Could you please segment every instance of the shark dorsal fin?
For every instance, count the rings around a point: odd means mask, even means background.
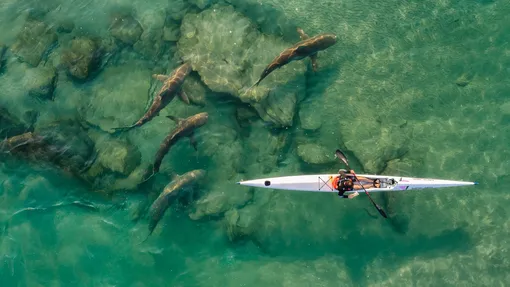
[[[165,116],[170,119],[176,123],[176,124],[180,124],[183,120],[183,119],[170,115]]]

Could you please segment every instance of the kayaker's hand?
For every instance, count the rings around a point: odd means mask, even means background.
[[[348,195],[348,198],[351,199],[359,195],[360,194],[356,191],[357,192]]]

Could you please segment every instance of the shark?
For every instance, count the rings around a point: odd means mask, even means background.
[[[172,180],[164,189],[152,204],[149,209],[149,227],[148,225],[149,233],[146,239],[142,243],[146,241],[153,232],[159,222],[163,216],[167,209],[171,204],[180,194],[182,190],[187,188],[204,178],[206,171],[201,169],[197,169],[188,172],[182,175],[174,175]]]
[[[318,67],[317,62],[317,56],[318,52],[326,49],[337,43],[337,36],[329,33],[320,34],[310,38],[301,28],[297,28],[297,32],[299,33],[301,41],[286,49],[273,59],[271,63],[265,68],[257,82],[252,86],[256,86],[273,71],[293,61],[300,60],[308,57],[311,59],[313,71],[317,71]]]
[[[135,123],[130,126],[114,128],[117,131],[126,131],[134,128],[139,127],[153,119],[164,108],[171,102],[176,95],[185,103],[189,105],[190,102],[188,97],[182,88],[184,81],[192,70],[190,63],[184,63],[177,68],[169,75],[153,74],[151,77],[164,83],[163,85],[155,97],[151,105],[144,115]]]
[[[143,178],[145,179],[143,182],[147,181],[149,179],[158,172],[161,165],[163,159],[169,151],[173,145],[181,139],[187,137],[189,138],[191,144],[195,150],[198,150],[196,140],[194,136],[195,130],[206,124],[208,120],[209,116],[207,112],[202,112],[189,117],[184,119],[179,118],[172,116],[168,116],[166,117],[174,121],[177,125],[174,129],[163,141],[160,145],[155,157],[154,163],[149,168]]]

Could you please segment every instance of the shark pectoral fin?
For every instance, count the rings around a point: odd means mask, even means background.
[[[194,133],[192,133],[189,137],[191,146],[196,150],[194,151],[198,151],[197,143],[196,139],[194,135]]]
[[[316,72],[317,72],[318,67],[317,60],[317,54],[314,54],[310,56],[312,67],[313,71]]]
[[[179,178],[179,174],[178,174],[174,171],[169,171],[169,177],[170,175],[171,182],[177,180]]]
[[[299,33],[301,40],[305,40],[309,38],[309,36],[305,33],[304,32],[301,28],[297,28],[297,32]]]
[[[162,82],[165,82],[169,77],[165,75],[157,74],[153,74],[152,76],[153,78]]]
[[[165,116],[170,119],[176,123],[176,124],[180,124],[183,120],[177,117],[170,115]]]
[[[189,105],[190,103],[189,97],[187,95],[183,89],[181,89],[180,93],[179,91],[179,96],[181,100],[185,103]]]

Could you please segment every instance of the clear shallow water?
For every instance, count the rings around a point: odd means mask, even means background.
[[[71,176],[52,163],[27,161],[5,153],[0,166],[1,280],[8,286],[260,286],[332,286],[345,285],[394,286],[499,286],[508,281],[508,212],[506,208],[508,176],[508,67],[507,38],[509,4],[503,1],[431,1],[367,3],[339,1],[266,1],[228,1],[232,7],[210,6],[214,1],[159,1],[149,2],[97,1],[13,1],[0,4],[1,41],[9,48],[4,56],[0,78],[0,105],[27,128],[32,122],[36,131],[65,118],[84,119],[96,127],[82,127],[99,156],[87,174],[97,185],[85,185],[83,177]],[[379,218],[364,194],[351,201],[340,201],[334,195],[247,189],[235,184],[239,179],[333,171],[343,166],[332,160],[319,165],[304,162],[300,150],[308,144],[318,145],[330,157],[338,146],[347,151],[355,171],[480,181],[477,187],[372,196],[392,215],[388,222]],[[273,89],[266,108],[248,106],[238,90],[254,84],[264,66],[283,49],[298,41],[297,26],[309,34],[336,33],[339,43],[318,54],[319,72],[312,73],[309,59],[295,62],[267,78],[258,92]],[[114,137],[105,130],[133,123],[142,115],[153,92],[162,85],[149,79],[153,73],[169,74],[178,64],[179,58],[192,61],[195,71],[184,89],[196,101],[189,106],[176,98],[156,118],[140,128]],[[176,124],[164,116],[187,117],[205,110],[211,118],[197,133],[198,151],[194,150],[185,138],[176,144],[164,159],[161,173],[150,184],[134,187],[129,179],[151,162],[161,142]],[[171,170],[180,175],[197,168],[207,170],[207,178],[170,207],[150,238],[140,245],[148,233],[147,207],[171,180]],[[87,80],[79,81],[69,76],[62,57],[74,37],[98,37],[102,47],[101,62]],[[43,27],[36,35],[54,28],[58,44],[49,36],[37,39],[36,45],[25,39],[24,57],[12,49],[23,30],[29,11]],[[80,154],[65,167],[86,157],[85,136],[77,130],[62,148]],[[129,10],[132,16],[117,34],[108,28],[116,14]],[[45,68],[57,67],[53,93],[47,93]],[[285,119],[288,112],[293,116],[288,128],[276,128],[270,119]],[[34,94],[53,95],[53,100],[37,100]],[[12,121],[2,121],[2,130],[12,127]]]

